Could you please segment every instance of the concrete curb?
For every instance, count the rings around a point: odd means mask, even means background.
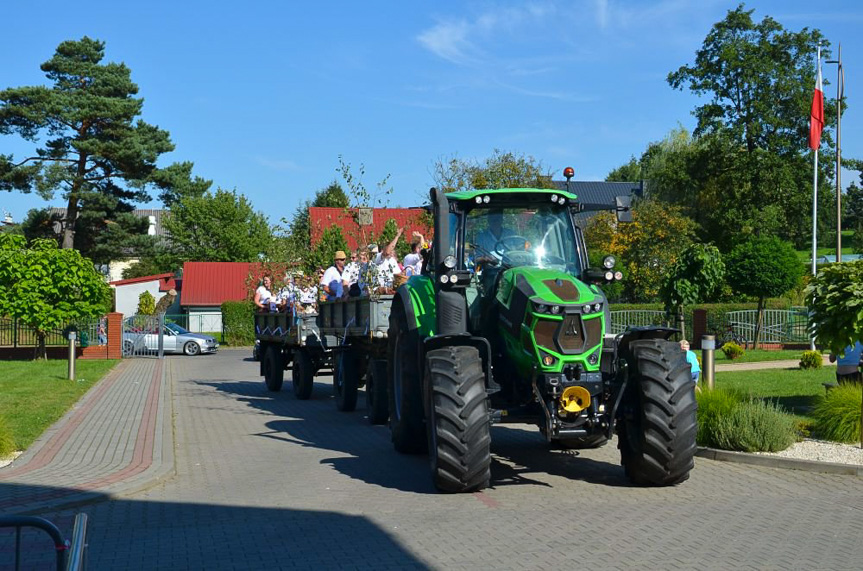
[[[704,447],[698,447],[696,456],[717,461],[740,463],[764,467],[833,474],[848,475],[863,477],[863,466],[822,462],[773,456],[769,456],[740,452],[715,449]]]

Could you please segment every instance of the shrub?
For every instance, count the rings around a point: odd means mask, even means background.
[[[814,407],[812,414],[815,420],[814,432],[821,438],[833,441],[851,443],[859,441],[861,425],[861,398],[863,398],[863,390],[860,385],[842,385],[830,390],[825,398]]]
[[[726,342],[721,348],[722,351],[728,359],[732,360],[743,357],[745,353],[744,349],[736,343],[732,342]]]
[[[16,449],[15,442],[10,430],[3,417],[0,417],[0,460],[12,454]]]
[[[802,354],[799,364],[800,369],[817,369],[822,367],[823,361],[821,353],[813,350],[805,350]]]
[[[697,418],[698,422],[698,429],[696,438],[698,445],[710,447],[718,447],[713,439],[713,435],[716,431],[715,426],[719,419],[728,416],[739,404],[745,400],[745,396],[740,391],[725,389],[715,389],[713,390],[703,390],[696,393],[698,408]]]
[[[740,403],[728,414],[717,419],[712,437],[719,449],[748,452],[777,452],[785,449],[796,441],[795,419],[786,413],[775,403],[754,399]]]
[[[155,311],[155,299],[149,291],[143,291],[139,296],[137,311],[137,315],[154,315]]]
[[[255,337],[254,322],[254,303],[251,301],[226,301],[221,305],[223,328],[224,334],[223,339],[226,344],[237,346],[249,346],[254,344]]]

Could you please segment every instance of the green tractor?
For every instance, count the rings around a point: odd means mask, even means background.
[[[616,431],[622,464],[629,479],[639,485],[667,486],[686,481],[694,464],[697,406],[689,366],[678,344],[669,340],[675,330],[661,327],[631,329],[620,335],[610,335],[610,311],[599,285],[622,278],[610,256],[603,261],[603,268],[589,268],[583,235],[573,215],[600,206],[581,204],[572,192],[544,189],[501,189],[445,193],[432,188],[431,203],[434,219],[434,242],[425,257],[424,270],[397,289],[389,319],[387,367],[391,437],[395,448],[402,453],[429,453],[433,484],[443,492],[472,492],[490,485],[492,423],[535,423],[550,444],[567,448],[594,448],[604,445]],[[631,219],[628,197],[617,197],[618,220]]]

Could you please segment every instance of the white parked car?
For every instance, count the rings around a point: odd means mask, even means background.
[[[218,348],[218,344],[212,336],[190,332],[175,324],[169,323],[164,326],[163,337],[163,352],[168,353],[183,353],[191,356],[206,353],[215,353]],[[138,332],[128,331],[124,333],[123,346],[123,355],[129,355],[142,352],[158,351],[158,334],[154,332]]]

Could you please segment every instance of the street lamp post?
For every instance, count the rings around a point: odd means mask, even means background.
[[[836,244],[836,262],[842,262],[841,243],[841,146],[841,124],[842,102],[844,95],[844,72],[841,57],[841,42],[837,49],[837,60],[827,60],[826,63],[831,64],[837,64],[837,115],[836,138],[836,190],[837,194],[836,201],[837,215]]]

